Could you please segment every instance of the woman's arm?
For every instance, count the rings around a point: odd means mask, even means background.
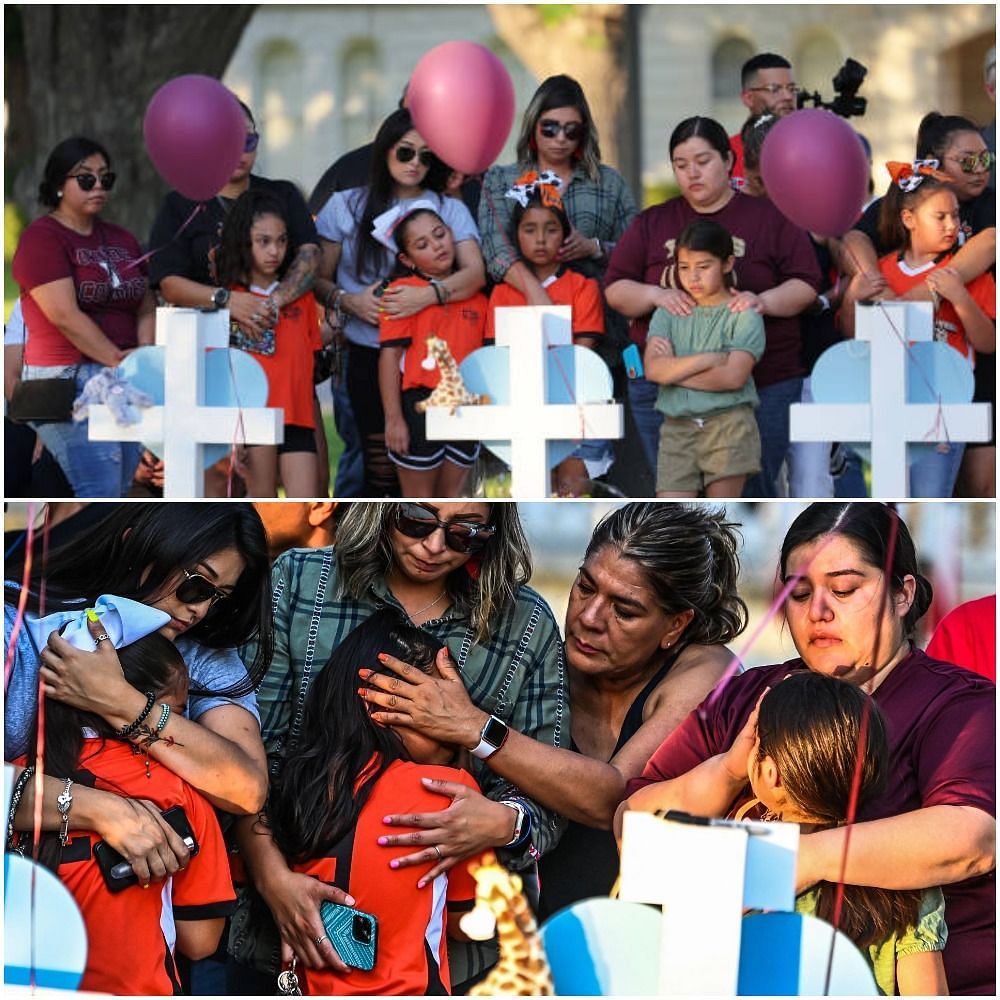
[[[38,286],[31,290],[30,295],[47,318],[77,350],[94,361],[109,367],[118,366],[126,353],[117,347],[91,318],[81,311],[77,303],[76,289],[72,278],[67,277]]]
[[[675,315],[687,316],[691,314],[695,304],[693,299],[684,292],[677,289],[665,289],[629,279],[619,279],[608,286],[605,290],[605,299],[610,306],[627,318],[633,319],[646,316],[653,312],[658,306]]]
[[[409,432],[402,409],[401,394],[400,362],[404,349],[396,346],[383,346],[380,350],[378,364],[379,388],[385,415],[385,443],[388,448],[400,454],[407,454],[409,449]]]
[[[948,264],[958,272],[963,284],[967,284],[993,267],[996,259],[996,229],[992,227],[981,231],[970,238],[957,252]],[[915,286],[900,297],[903,301],[931,301],[932,297],[929,286],[925,282]]]
[[[758,294],[757,299],[762,307],[762,315],[777,317],[796,317],[816,301],[816,290],[806,282],[798,278],[791,278],[772,288]]]
[[[314,281],[313,290],[315,298],[322,306],[326,307],[331,294],[336,287],[335,277],[342,253],[342,244],[321,238],[320,243],[320,256]]]
[[[996,351],[996,337],[995,324],[986,314],[967,289],[958,270],[951,266],[937,268],[928,275],[925,282],[931,291],[950,301],[962,325],[966,338],[978,352],[989,354]]]
[[[805,835],[800,840],[797,873],[797,893],[823,880],[893,889],[917,889],[950,884],[993,871],[995,867],[995,818],[975,806],[938,805],[920,809],[893,817],[855,824],[850,829],[850,840],[845,867],[841,865],[848,828],[840,827]]]
[[[440,281],[446,297],[445,301],[464,301],[479,292],[485,286],[485,268],[478,242],[474,239],[466,239],[457,243],[455,248],[457,270]],[[428,284],[423,286],[396,284],[386,289],[382,297],[382,306],[388,315],[397,318],[407,318],[439,302],[434,287]]]
[[[154,345],[155,340],[156,301],[151,291],[147,288],[137,314],[137,338],[138,346]]]
[[[217,949],[225,924],[225,917],[200,920],[175,920],[176,948],[186,957],[194,961],[210,957]]]
[[[271,296],[279,310],[307,293],[313,288],[322,254],[320,247],[314,243],[308,243],[299,247],[287,272]]]
[[[170,275],[162,278],[159,285],[160,294],[167,303],[180,307],[202,309],[215,309],[212,296],[218,286],[201,283],[179,275]],[[260,311],[261,298],[249,292],[232,290],[227,306],[231,319],[236,322],[248,333],[258,339],[271,324],[271,319],[266,310]]]

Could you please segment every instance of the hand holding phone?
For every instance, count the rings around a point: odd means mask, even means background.
[[[377,946],[377,919],[374,915],[340,904],[324,901],[320,908],[320,916],[327,934],[334,948],[346,965],[364,971],[371,971],[375,965]]]
[[[113,893],[117,893],[139,882],[134,872],[131,865],[119,852],[112,848],[103,840],[94,845],[93,854],[100,868],[107,887]],[[160,813],[163,818],[179,836],[193,858],[200,849],[182,806],[174,806]]]

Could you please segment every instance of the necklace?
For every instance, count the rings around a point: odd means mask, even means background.
[[[433,601],[418,610],[414,612],[407,611],[407,614],[411,621],[413,621],[420,615],[429,610],[440,602],[445,597],[446,589],[443,589]],[[406,609],[404,605],[404,612]]]

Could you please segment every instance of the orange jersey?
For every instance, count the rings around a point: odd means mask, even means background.
[[[598,283],[568,268],[564,269],[543,286],[554,305],[569,305],[572,310],[572,331],[574,336],[585,335],[603,335],[605,331],[603,303]],[[491,340],[495,339],[495,322],[494,311],[497,307],[526,305],[524,294],[504,282],[494,288],[490,298],[490,305],[486,336]]]
[[[434,389],[441,377],[437,368],[427,369],[421,367],[426,357],[426,342],[429,336],[437,336],[447,343],[457,364],[476,349],[483,346],[487,338],[484,334],[488,309],[486,296],[480,292],[463,301],[450,301],[443,305],[432,305],[409,317],[395,318],[383,314],[380,318],[380,347],[399,346],[405,348],[401,389],[424,388]],[[427,287],[428,281],[416,276],[407,276],[393,282],[389,287],[406,286]]]
[[[83,916],[88,940],[87,964],[79,991],[119,995],[170,995],[181,991],[173,954],[176,938],[175,920],[199,920],[226,917],[235,910],[235,895],[230,877],[225,845],[214,811],[204,798],[172,772],[150,758],[148,780],[142,758],[135,755],[127,742],[85,739],[78,770],[72,777],[80,783],[130,797],[148,799],[162,810],[181,805],[200,848],[187,867],[164,881],[153,882],[147,890],[136,884],[116,893],[110,893],[92,850],[101,837],[94,833],[74,831],[62,851],[58,876],[77,902]]]
[[[966,338],[963,325],[952,304],[947,299],[942,299],[934,314],[934,340],[947,342],[967,358],[971,364],[975,365],[975,350]],[[951,263],[952,255],[936,262],[933,268],[922,269],[918,274],[910,274],[902,269],[898,254],[890,254],[880,259],[879,268],[892,290],[901,296],[911,289],[923,283],[929,273]],[[986,316],[995,321],[996,317],[996,292],[995,281],[989,272],[977,277],[966,285],[967,290]]]
[[[433,812],[445,808],[450,800],[423,787],[420,778],[429,777],[458,782],[478,791],[476,782],[466,771],[399,760],[393,762],[376,782],[359,815],[356,826],[333,850],[331,856],[296,865],[295,869],[346,889],[356,899],[355,908],[376,916],[377,924],[376,966],[369,972],[353,969],[346,976],[327,969],[299,969],[303,992],[308,995],[421,995],[451,993],[446,934],[448,909],[470,909],[475,897],[475,883],[464,861],[420,890],[415,884],[433,865],[392,870],[388,862],[413,852],[411,847],[381,847],[376,839],[388,832],[382,818],[389,813]]]

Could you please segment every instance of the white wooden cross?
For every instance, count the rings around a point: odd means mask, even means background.
[[[167,307],[156,310],[156,344],[164,348],[164,405],[144,409],[139,424],[119,425],[106,405],[92,405],[89,409],[89,437],[94,440],[162,442],[162,448],[156,452],[164,462],[164,496],[169,498],[204,497],[204,445],[209,444],[280,444],[283,439],[283,410],[279,408],[243,408],[206,405],[206,385],[205,362],[207,349],[229,347],[229,314],[227,310],[207,312],[193,309]]]
[[[571,311],[569,306],[550,307],[509,307],[496,309],[496,346],[508,350],[510,397],[507,405],[460,406],[453,415],[444,407],[430,407],[427,411],[427,438],[433,440],[511,440],[511,496],[515,498],[541,498],[550,495],[549,442],[621,438],[623,434],[623,414],[621,405],[612,402],[555,404],[546,401],[546,364],[549,347],[572,343]]]
[[[790,438],[794,441],[840,441],[850,443],[871,442],[872,496],[878,498],[904,498],[909,496],[907,443],[986,441],[990,439],[991,408],[989,404],[916,404],[907,402],[907,342],[933,340],[933,312],[930,303],[892,302],[856,306],[856,339],[870,342],[870,375],[869,404],[793,404],[790,408]]]

